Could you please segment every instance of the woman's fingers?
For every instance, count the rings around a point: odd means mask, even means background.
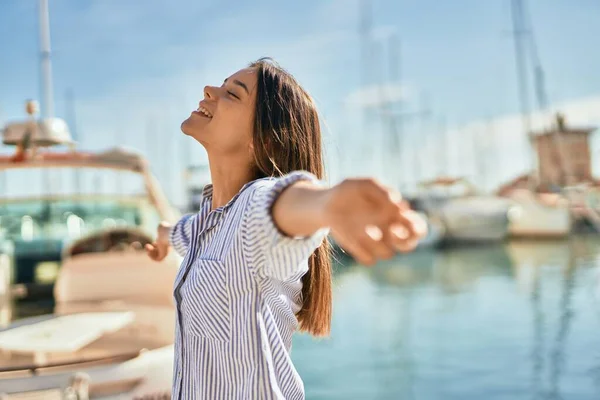
[[[398,252],[406,253],[412,251],[417,247],[419,240],[423,238],[426,233],[426,223],[418,214],[409,210],[401,212],[397,215],[393,222],[389,223],[380,223],[379,226],[375,225],[367,225],[358,232],[354,234],[362,250],[368,252],[369,256],[376,260],[387,259],[391,258]]]
[[[370,266],[379,260],[392,258],[396,253],[393,242],[389,237],[389,232],[374,225],[369,225],[365,226],[359,225],[351,227],[344,231],[344,236],[336,235],[336,240],[338,244],[354,257],[356,261],[361,264]]]
[[[345,235],[341,236],[337,236],[336,242],[347,252],[359,263],[365,265],[371,266],[377,261],[375,257],[370,253],[368,249],[363,247],[362,244],[351,235]]]
[[[145,247],[147,254],[152,260],[157,260],[158,256],[158,248],[155,246],[151,244],[146,244]]]
[[[399,239],[404,240],[408,240],[412,238],[417,237],[417,232],[415,228],[413,220],[409,217],[408,212],[398,212],[395,217],[390,223],[390,227]]]
[[[365,230],[366,235],[361,238],[361,244],[371,252],[376,259],[388,259],[393,257],[396,252],[393,246],[393,242],[390,241],[388,231],[384,228],[372,225],[368,225]]]
[[[407,240],[397,245],[397,250],[402,253],[407,253],[413,251],[417,246],[419,241],[417,240]]]
[[[160,261],[164,259],[166,257],[167,253],[167,249],[166,249],[162,246],[155,243],[153,244],[146,244],[145,247],[147,254],[152,260],[156,261]]]
[[[403,212],[403,216],[408,222],[411,226],[411,231],[413,234],[413,239],[419,240],[426,236],[427,232],[427,224],[424,218],[419,215],[419,214],[412,210],[408,210]]]

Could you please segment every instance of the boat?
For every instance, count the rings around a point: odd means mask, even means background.
[[[13,154],[0,154],[0,279],[3,284],[0,291],[0,399],[170,399],[173,369],[175,306],[172,294],[173,282],[182,258],[173,252],[162,262],[154,262],[145,254],[144,245],[153,241],[159,220],[174,222],[181,216],[169,203],[158,182],[152,174],[147,160],[135,151],[119,148],[96,152],[79,151],[65,120],[54,117],[51,77],[48,0],[39,0],[43,113],[37,118],[37,102],[27,101],[28,120],[7,124],[2,133],[3,144],[11,146]],[[24,318],[10,316],[10,297],[30,297],[34,295],[52,297],[50,312]],[[103,178],[127,178],[127,191],[106,192]],[[69,173],[70,192],[65,185],[65,172]],[[12,182],[18,190],[7,190]]]
[[[511,191],[507,196],[514,204],[513,211],[516,217],[512,219],[509,228],[509,233],[512,238],[558,239],[567,237],[572,232],[573,220],[570,205],[568,199],[559,194],[551,193],[538,193],[525,189]]]
[[[511,3],[514,37],[517,84],[519,96],[522,131],[528,138],[529,150],[532,154],[530,170],[527,174],[516,178],[498,190],[498,195],[507,197],[516,203],[520,217],[511,224],[510,233],[513,237],[534,239],[545,238],[567,238],[577,226],[584,225],[598,229],[600,220],[595,210],[589,208],[576,191],[569,189],[580,184],[594,181],[592,174],[592,153],[590,145],[590,136],[596,129],[591,126],[567,126],[564,115],[560,112],[553,115],[549,103],[545,78],[544,67],[536,50],[537,46],[533,34],[526,38],[518,32],[534,31],[530,13],[526,12],[521,1],[517,0]],[[531,113],[528,94],[529,90],[527,77],[532,71],[534,75],[534,89],[538,110],[535,114]],[[532,123],[536,120],[536,130]]]
[[[440,177],[433,180],[419,183],[415,202],[419,204],[419,208],[431,218],[440,221],[444,227],[444,243],[483,243],[503,240],[507,236],[509,222],[514,215],[511,211],[511,203],[497,196],[478,194],[476,189],[464,178]]]
[[[180,215],[168,202],[156,179],[151,175],[148,163],[140,154],[120,148],[99,152],[87,152],[74,149],[65,121],[54,119],[9,124],[3,131],[4,143],[16,147],[13,154],[0,155],[0,174],[7,186],[9,173],[17,174],[16,183],[22,183],[19,173],[38,171],[47,175],[56,170],[96,174],[102,171],[127,175],[138,180],[140,193],[84,193],[84,189],[48,191],[27,196],[9,196],[6,190],[0,191],[0,268],[4,294],[27,293],[36,283],[30,281],[39,266],[54,265],[57,275],[47,286],[55,302],[51,313],[6,322],[8,326],[0,327],[0,399],[89,399],[169,398],[172,380],[175,309],[172,293],[173,282],[181,259],[174,253],[160,263],[148,259],[143,246],[152,242],[159,220],[176,221]],[[35,183],[20,184],[26,189],[39,188]],[[65,145],[72,146],[65,151],[54,150]],[[102,188],[92,184],[92,190],[98,191]],[[6,310],[6,302],[0,308]]]

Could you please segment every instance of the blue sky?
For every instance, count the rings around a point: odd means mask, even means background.
[[[373,0],[373,43],[385,44],[390,33],[400,36],[401,82],[405,110],[417,110],[425,97],[433,113],[428,123],[405,122],[404,152],[396,157],[379,158],[363,151],[367,142],[379,143],[382,128],[379,123],[360,124],[361,106],[348,100],[367,97],[360,80],[359,4],[357,0],[307,0],[300,2],[263,1],[131,0],[50,0],[55,110],[58,116],[65,117],[64,92],[72,88],[77,102],[77,128],[83,147],[97,149],[117,144],[136,147],[148,154],[160,180],[175,179],[170,196],[180,203],[182,159],[204,160],[203,150],[179,133],[179,124],[199,102],[204,84],[214,84],[260,56],[272,56],[292,72],[316,98],[325,121],[329,164],[333,181],[348,175],[382,174],[383,170],[411,170],[417,157],[423,158],[420,175],[433,174],[439,151],[442,120],[452,131],[449,142],[455,148],[450,159],[452,173],[469,174],[474,167],[462,163],[465,151],[460,144],[469,140],[462,127],[479,120],[504,120],[518,111],[509,0]],[[540,55],[546,71],[548,96],[553,104],[574,105],[596,100],[600,93],[600,53],[595,42],[600,35],[600,3],[593,0],[564,1],[552,0],[529,0]],[[23,117],[23,99],[39,97],[37,0],[0,0],[0,122]],[[527,168],[526,152],[516,126],[505,138],[514,138],[504,152],[523,155],[506,168],[499,165],[492,181],[496,184]],[[371,82],[382,82],[386,59],[374,51]],[[586,123],[600,122],[600,107],[575,120]],[[498,142],[506,142],[502,132],[496,134]]]

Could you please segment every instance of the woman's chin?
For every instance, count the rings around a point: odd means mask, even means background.
[[[186,135],[190,136],[189,125],[189,118],[188,118],[181,123],[180,128],[182,132]]]
[[[199,130],[195,123],[191,120],[192,118],[190,117],[182,122],[180,128],[181,130],[185,135],[194,137],[197,136]]]
[[[194,139],[198,142],[203,145],[205,144],[204,138],[206,137],[206,133],[204,127],[199,127],[194,124],[194,121],[189,121],[189,117],[188,119],[182,122],[180,129],[185,135],[190,137]]]
[[[210,122],[210,119],[204,117],[200,117],[192,113],[188,118],[181,123],[181,131],[185,134],[189,136],[196,137],[203,134],[206,129],[206,125]]]

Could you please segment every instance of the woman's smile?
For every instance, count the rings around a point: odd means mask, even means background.
[[[200,104],[198,108],[192,112],[192,114],[196,114],[202,116],[202,117],[211,119],[213,117],[213,113],[207,108],[201,104]]]

